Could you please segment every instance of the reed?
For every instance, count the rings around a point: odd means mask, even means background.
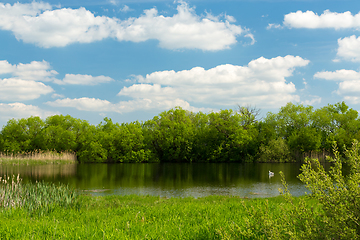
[[[76,153],[70,151],[66,151],[60,152],[52,151],[34,150],[36,151],[28,152],[16,152],[18,153],[10,152],[0,152],[0,163],[12,163],[25,164],[30,162],[57,163],[75,163],[77,160]]]
[[[57,207],[67,207],[76,204],[77,194],[74,189],[70,189],[67,185],[41,182],[29,183],[23,184],[19,175],[10,177],[11,176],[6,176],[0,177],[0,210],[4,211],[17,208],[23,208],[27,210],[31,213],[37,212],[41,214],[49,212]]]

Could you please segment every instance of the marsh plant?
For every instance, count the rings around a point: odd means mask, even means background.
[[[46,150],[48,151],[37,150],[35,150],[31,152],[16,152],[18,153],[10,152],[0,152],[0,163],[10,163],[15,164],[13,163],[21,164],[34,162],[39,163],[75,163],[77,159],[76,155],[74,152],[70,151],[61,151],[63,152],[52,151]]]
[[[10,177],[5,175],[4,177],[0,177],[0,210],[6,210],[18,208],[22,208],[26,209],[30,212],[38,211],[40,213],[46,213],[58,206],[63,207],[69,207],[76,204],[77,196],[76,191],[68,187],[67,185],[41,182],[29,183],[22,183],[22,180],[19,175]]]
[[[354,141],[352,148],[346,151],[346,158],[342,159],[335,145],[334,150],[334,158],[327,158],[334,164],[327,173],[317,159],[306,159],[304,164],[301,168],[302,172],[298,177],[306,186],[311,191],[306,197],[300,198],[293,197],[289,191],[283,174],[281,173],[284,189],[279,189],[286,202],[280,205],[281,211],[275,213],[272,206],[265,202],[264,206],[258,207],[245,207],[248,217],[245,222],[248,224],[241,226],[234,225],[231,237],[237,237],[275,239],[360,239],[360,166],[359,143]],[[343,165],[349,168],[349,172],[343,175]]]

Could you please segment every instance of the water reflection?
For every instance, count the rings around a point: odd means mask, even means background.
[[[303,195],[306,191],[305,187],[296,177],[300,172],[300,164],[278,163],[247,164],[229,163],[201,163],[183,164],[164,163],[160,164],[151,163],[147,164],[80,164],[58,165],[18,166],[0,165],[0,175],[20,174],[25,181],[48,181],[65,183],[79,190],[96,195],[105,195],[110,194],[127,195],[131,194],[144,195],[149,195],[173,197],[201,197],[209,195],[231,195],[243,197],[268,197],[280,195],[278,189],[282,187],[279,172],[281,171],[285,174],[286,180],[289,185],[289,189],[294,196]],[[269,171],[274,172],[274,176],[269,176]]]

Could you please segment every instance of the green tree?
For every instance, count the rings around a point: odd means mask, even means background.
[[[281,108],[277,114],[268,114],[265,120],[268,124],[273,126],[277,134],[277,138],[281,137],[281,138],[285,139],[287,143],[291,150],[304,152],[311,151],[318,151],[321,145],[321,136],[320,132],[313,123],[313,118],[314,112],[312,106],[306,106],[306,107],[301,104],[296,105],[292,103],[288,103],[287,105]]]
[[[321,148],[331,151],[333,141],[336,141],[340,151],[340,153],[344,153],[345,149],[350,147],[353,139],[360,140],[360,121],[358,117],[358,112],[350,108],[344,102],[340,102],[333,105],[329,104],[322,108],[318,109],[314,112],[313,119],[314,125],[321,133],[322,140],[321,141]]]
[[[1,132],[2,143],[2,147],[1,151],[22,152],[27,152],[42,148],[42,136],[41,132],[42,132],[44,126],[44,122],[38,117],[30,117],[28,118],[23,118],[18,120],[14,119],[9,120],[3,128]]]
[[[190,116],[192,113],[188,111],[184,110],[180,107],[175,107],[177,108],[162,112],[162,113],[150,120],[146,121],[143,126],[147,149],[151,151],[157,159],[162,162],[190,162],[193,160],[191,155],[192,151],[192,144],[194,133],[194,128]]]
[[[74,131],[74,127],[76,120],[69,115],[64,116],[62,115],[56,115],[48,117],[45,121],[45,126],[42,133],[44,141],[43,144],[43,150],[46,149],[51,150],[55,150],[59,152],[69,150],[75,150],[77,147],[76,139],[76,135]]]
[[[114,124],[111,119],[105,118],[103,123],[99,124],[97,128],[97,133],[99,137],[99,141],[102,146],[107,150],[107,161],[112,162],[145,162],[149,161],[149,154],[150,150],[145,150],[144,138],[141,124],[138,122],[119,124],[118,123]]]
[[[243,119],[241,115],[231,110],[221,110],[220,112],[214,113],[209,113],[209,129],[206,142],[207,142],[210,155],[209,158],[210,161],[220,162],[227,161],[240,161],[244,160],[247,156],[252,141],[253,141],[256,134],[256,130],[254,126],[248,125],[247,124],[246,128],[242,125]]]

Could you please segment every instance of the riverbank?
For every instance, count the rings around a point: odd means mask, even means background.
[[[256,239],[267,238],[261,228],[257,229],[250,226],[256,226],[251,212],[255,209],[267,214],[270,221],[280,217],[283,208],[287,208],[289,204],[283,197],[264,199],[245,199],[237,197],[221,196],[212,196],[201,198],[163,198],[148,196],[119,196],[97,197],[82,195],[78,197],[78,205],[71,207],[57,207],[46,214],[40,215],[35,213],[31,214],[23,209],[18,209],[1,212],[0,229],[0,239],[7,239],[138,239],[237,239],[251,236]],[[296,202],[303,198],[308,205],[316,206],[314,201],[302,196],[302,198],[295,198]]]

